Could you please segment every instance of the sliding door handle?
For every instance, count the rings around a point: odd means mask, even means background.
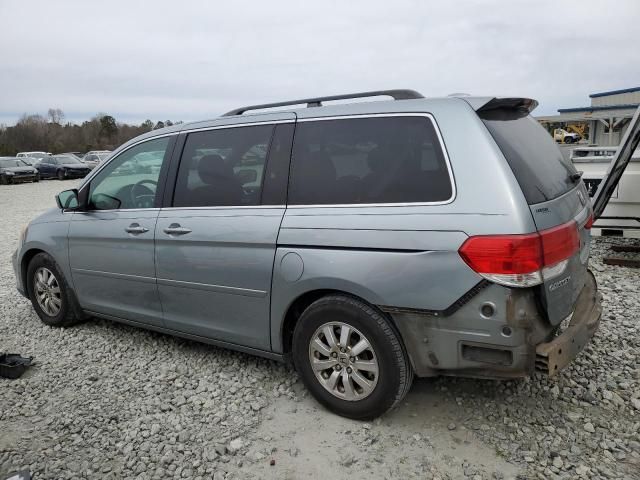
[[[141,226],[137,223],[133,223],[124,230],[128,233],[136,235],[139,234],[145,233],[149,231],[150,230],[146,228]]]

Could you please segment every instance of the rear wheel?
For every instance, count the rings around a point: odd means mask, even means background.
[[[398,335],[386,317],[380,312],[360,300],[343,295],[331,295],[317,300],[304,311],[295,329],[293,339],[293,357],[295,365],[305,385],[318,401],[337,414],[354,419],[370,419],[381,415],[399,403],[409,390],[413,375],[411,367]]]
[[[9,183],[7,177],[3,175],[0,175],[0,184],[3,185],[7,185]]]
[[[69,327],[78,321],[74,311],[74,300],[68,285],[58,266],[51,256],[45,253],[40,253],[35,256],[29,264],[27,271],[27,285],[29,297],[36,312],[42,321],[48,325],[58,327]]]
[[[57,178],[60,180],[64,180],[65,178],[65,176],[64,171],[60,170],[57,173]]]
[[[34,182],[38,182],[40,181],[40,177],[39,174],[36,174],[34,177],[34,178],[33,182],[36,183]]]

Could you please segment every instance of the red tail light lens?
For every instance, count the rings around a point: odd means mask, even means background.
[[[594,218],[593,211],[591,211],[586,223],[585,222],[584,228],[588,230],[592,228],[594,222]]]
[[[499,283],[511,286],[532,286],[543,282],[546,271],[555,275],[561,273],[567,265],[557,265],[570,258],[579,248],[579,236],[576,222],[572,221],[565,224],[535,233],[520,235],[499,235],[477,236],[470,237],[459,249],[459,253],[466,263],[475,271],[486,278]],[[552,271],[547,267],[556,267]]]
[[[513,235],[479,236],[470,237],[460,248],[459,253],[471,268],[478,273],[492,273],[507,274],[530,273],[542,269],[542,248],[538,233],[526,235]]]
[[[579,249],[580,243],[577,224],[574,220],[570,222],[550,229],[539,232],[542,243],[544,262],[544,267],[552,266],[561,261],[568,259]]]

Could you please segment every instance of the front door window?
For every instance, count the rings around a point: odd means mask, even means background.
[[[106,210],[152,208],[155,206],[155,202],[158,191],[158,182],[162,165],[166,155],[170,137],[163,137],[139,144],[125,151],[110,162],[103,170],[98,173],[91,183],[89,198],[89,207],[94,210]]]

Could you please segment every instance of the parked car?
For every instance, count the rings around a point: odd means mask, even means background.
[[[30,166],[35,166],[40,160],[41,159],[30,157],[17,157],[15,158],[19,158],[21,161]]]
[[[592,338],[601,318],[601,298],[588,265],[592,211],[584,184],[544,129],[528,114],[538,103],[527,98],[459,97],[428,99],[409,89],[300,100],[241,108],[212,121],[178,125],[144,134],[121,146],[77,188],[58,194],[58,206],[33,220],[25,229],[13,261],[19,291],[30,298],[35,311],[46,325],[68,327],[87,315],[106,318],[280,360],[291,359],[309,391],[329,409],[347,417],[363,419],[379,416],[403,400],[414,377],[449,375],[512,379],[540,371],[552,376],[572,361]],[[146,152],[163,152],[157,168],[143,173],[128,167]],[[388,95],[395,100],[322,106],[322,101]],[[318,107],[269,112],[268,108],[301,104]],[[560,327],[570,317],[570,327]]]
[[[66,152],[61,154],[62,155],[70,156],[80,161],[84,161],[83,160],[84,155],[83,155],[78,152]]]
[[[87,152],[85,155],[85,157],[89,155],[102,154],[109,154],[112,152],[109,150],[94,150]]]
[[[47,152],[37,151],[34,151],[30,152],[21,152],[17,153],[16,157],[21,158],[29,157],[31,158],[40,159],[51,156],[51,153]]]
[[[83,158],[84,163],[88,165],[92,169],[98,166],[102,162],[108,158],[111,152],[108,151],[100,152],[94,153],[89,151]]]
[[[55,178],[62,180],[73,178],[83,178],[92,170],[85,163],[70,155],[62,154],[42,158],[36,165],[41,177],[44,178]]]
[[[5,185],[30,181],[31,182],[39,182],[39,175],[36,169],[24,162],[20,158],[8,157],[0,157],[0,184]]]
[[[636,149],[633,154],[612,195],[602,215],[594,225],[596,232],[604,230],[607,235],[623,235],[634,236],[640,224],[640,149]],[[570,154],[570,159],[576,169],[583,171],[582,179],[586,186],[589,196],[593,198],[603,180],[607,175],[611,163],[620,147],[614,146],[575,147]]]

